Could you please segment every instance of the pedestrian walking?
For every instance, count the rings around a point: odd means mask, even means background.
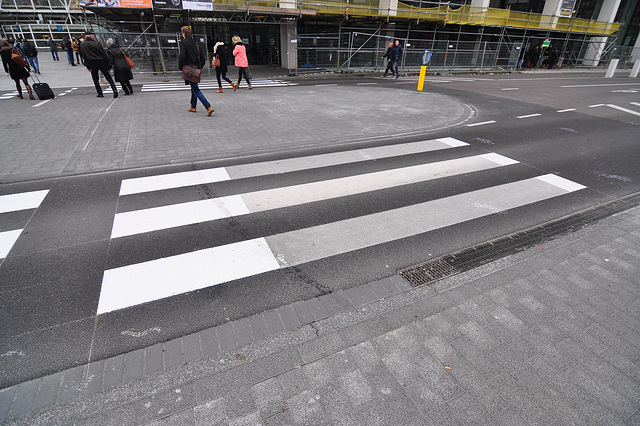
[[[179,70],[188,65],[201,70],[207,60],[200,55],[199,47],[192,37],[193,36],[192,29],[186,25],[181,28],[183,38],[180,42],[180,51],[178,60]],[[189,112],[196,113],[197,101],[199,100],[207,110],[206,116],[209,117],[215,111],[199,88],[198,83],[185,80],[185,84],[190,85],[191,89],[191,98]]]
[[[52,37],[50,37],[47,43],[50,49],[51,54],[54,61],[59,61],[58,49],[58,45]]]
[[[23,44],[23,50],[32,69],[36,74],[40,74],[38,58],[37,57],[38,53],[35,43],[27,39]]]
[[[390,42],[386,52],[385,53],[382,57],[382,59],[387,58],[387,61],[386,68],[382,77],[387,77],[388,72],[390,71],[393,77],[394,71],[393,67],[394,63],[394,59],[393,61],[394,55],[393,42]]]
[[[223,93],[223,90],[221,82],[221,77],[231,85],[235,91],[236,86],[226,75],[228,68],[228,55],[226,47],[223,42],[221,37],[217,37],[217,41],[215,45],[214,44],[212,66],[215,66],[216,72],[216,76],[219,88],[215,93]]]
[[[81,60],[80,45],[77,38],[73,38],[72,44],[74,55],[75,53],[76,60],[76,64],[79,65],[83,62]]]
[[[246,53],[246,48],[243,43],[241,38],[237,35],[232,38],[234,45],[233,53],[235,60],[235,66],[239,68],[238,81],[234,88],[234,92],[240,85],[243,75],[248,85],[247,89],[251,91],[252,87],[248,73],[248,61]]]
[[[115,81],[120,83],[125,95],[131,95],[134,91],[130,82],[133,78],[132,70],[127,63],[123,49],[118,45],[117,41],[110,37],[107,41],[107,53],[110,63],[113,64],[113,72]]]
[[[395,43],[393,50],[394,63],[393,67],[395,76],[393,77],[397,80],[399,72],[398,69],[400,62],[401,64],[403,53],[403,49],[398,40],[396,40]]]
[[[556,49],[552,50],[550,54],[549,55],[549,60],[548,69],[552,69],[555,66],[558,61],[559,55],[559,51],[556,47]]]
[[[32,92],[32,89],[28,82],[29,72],[29,68],[20,65],[12,59],[12,53],[17,52],[17,50],[12,47],[8,41],[4,40],[0,40],[0,54],[6,75],[15,81],[17,92],[18,90],[18,98],[23,99],[22,88],[20,82],[23,82],[31,100],[35,99]]]
[[[71,42],[67,36],[66,35],[63,39],[62,48],[66,52],[68,61],[68,64],[72,66],[77,66],[74,62],[73,53],[73,48]]]
[[[97,97],[104,97],[99,80],[98,70],[102,73],[110,85],[113,91],[113,97],[118,98],[118,90],[109,72],[111,65],[108,55],[100,43],[96,39],[94,33],[90,32],[85,34],[85,41],[82,45],[82,55],[85,60],[85,66],[91,73],[97,93]]]

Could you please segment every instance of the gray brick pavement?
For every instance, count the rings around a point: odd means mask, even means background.
[[[271,311],[141,350],[0,390],[0,417],[7,424],[126,424],[245,425],[264,424],[586,424],[638,424],[640,415],[640,254],[635,245],[640,235],[639,207],[543,245],[443,281],[437,286],[412,289],[398,276]]]

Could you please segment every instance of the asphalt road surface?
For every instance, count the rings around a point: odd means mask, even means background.
[[[541,76],[469,76],[428,78],[425,91],[455,99],[470,112],[454,126],[413,135],[389,135],[344,147],[338,143],[318,149],[293,149],[268,156],[227,161],[124,170],[6,184],[0,187],[0,278],[1,288],[0,388],[80,364],[109,357],[298,301],[390,276],[402,268],[640,191],[640,81],[556,74]],[[318,90],[362,86],[367,90],[415,91],[416,79],[305,80],[298,85]],[[392,110],[382,121],[396,119]]]

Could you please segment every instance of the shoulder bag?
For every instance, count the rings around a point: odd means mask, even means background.
[[[201,73],[201,69],[195,66],[189,65],[184,65],[182,69],[182,79],[191,82],[196,83],[200,83]],[[198,57],[198,63],[202,63],[200,57],[199,47],[196,42],[197,53]]]
[[[126,54],[121,47],[120,49],[124,56],[126,62],[129,67],[129,68],[133,68],[135,65],[135,64]]]
[[[30,66],[29,65],[18,51],[14,49],[12,49],[11,58],[17,65],[28,68]]]
[[[219,57],[217,54],[212,61],[211,65],[214,67],[219,67],[221,66],[221,62]]]

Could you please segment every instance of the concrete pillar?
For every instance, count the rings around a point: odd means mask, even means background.
[[[281,66],[290,70],[294,70],[297,69],[298,60],[297,57],[297,41],[294,36],[296,33],[296,26],[295,21],[291,23],[286,23],[280,24]]]
[[[379,0],[379,12],[381,15],[390,16],[396,16],[397,14],[398,4],[398,0]]]
[[[584,65],[593,66],[597,66],[603,53],[607,43],[608,37],[593,37],[585,55],[583,62]],[[599,14],[597,20],[610,23],[613,22],[617,13],[621,0],[604,0],[604,1]]]
[[[470,6],[473,7],[481,7],[486,8],[490,7],[490,0],[472,0]]]

